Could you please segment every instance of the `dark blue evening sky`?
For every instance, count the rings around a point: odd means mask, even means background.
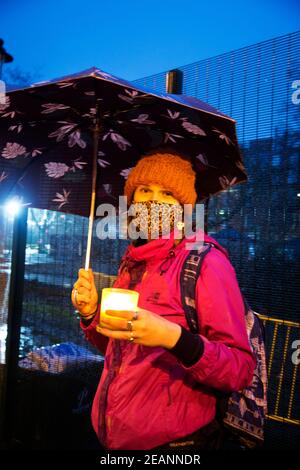
[[[92,0],[43,0],[1,0],[0,5],[0,35],[5,41],[5,47],[14,57],[14,63],[5,67],[17,67],[24,72],[32,73],[35,80],[44,80],[75,72],[94,66],[130,80],[153,74],[233,50],[298,30],[300,22],[300,3],[294,0],[254,0],[245,2],[239,1],[154,0],[150,1],[134,0],[125,1],[117,0],[110,1]]]

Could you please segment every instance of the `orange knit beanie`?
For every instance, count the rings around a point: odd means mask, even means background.
[[[127,198],[128,205],[131,204],[135,189],[140,185],[157,184],[172,192],[174,197],[182,204],[190,204],[195,205],[197,197],[195,186],[196,175],[190,162],[175,154],[165,153],[156,153],[151,155],[142,157],[137,163],[135,167],[131,170],[125,183],[124,194]]]

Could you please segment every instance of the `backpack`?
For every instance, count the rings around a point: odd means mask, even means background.
[[[245,320],[247,332],[250,344],[256,360],[256,365],[251,384],[242,390],[228,394],[216,390],[217,402],[217,412],[216,417],[221,424],[228,438],[234,440],[244,447],[250,448],[259,447],[264,443],[264,419],[267,412],[267,381],[266,358],[264,331],[264,326],[257,313],[252,310],[244,296],[243,296],[245,311]],[[213,247],[219,248],[212,243],[205,242],[200,250],[191,250],[187,256],[181,272],[180,282],[182,303],[190,331],[195,334],[199,334],[198,316],[195,307],[195,295],[196,283],[199,276],[204,258]]]

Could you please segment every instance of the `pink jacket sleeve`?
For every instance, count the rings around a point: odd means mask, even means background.
[[[253,375],[255,360],[249,342],[246,329],[243,300],[234,269],[227,257],[216,248],[212,248],[204,259],[200,276],[197,282],[195,299],[199,322],[200,335],[204,343],[204,351],[199,361],[189,367],[183,367],[191,373],[195,379],[203,384],[225,392],[237,391],[250,384]]]
[[[81,319],[80,323],[80,326],[84,333],[87,340],[100,351],[103,356],[105,355],[106,349],[108,344],[109,338],[106,337],[97,332],[96,327],[99,321],[100,311],[100,303],[98,306],[97,312],[92,322],[87,326],[85,326]]]

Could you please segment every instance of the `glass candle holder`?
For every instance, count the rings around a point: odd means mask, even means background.
[[[135,311],[138,305],[139,293],[135,291],[126,289],[116,288],[103,288],[102,290],[99,325],[95,327],[99,332],[98,328],[101,327],[101,320],[105,320],[105,316],[110,317],[106,313],[107,310],[122,310]],[[113,318],[118,318],[117,316]]]

